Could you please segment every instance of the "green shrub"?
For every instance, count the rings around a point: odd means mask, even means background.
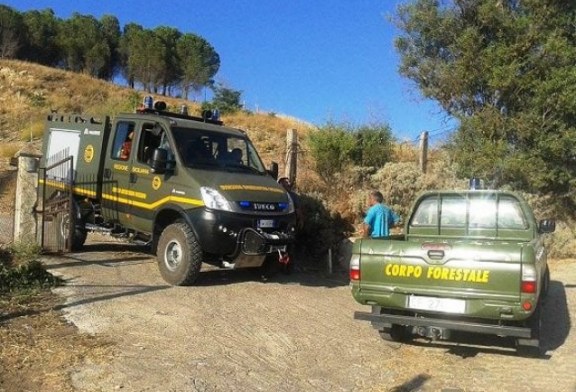
[[[309,139],[310,151],[315,163],[317,171],[324,180],[331,182],[335,175],[343,170],[351,161],[352,153],[356,147],[356,141],[355,137],[346,126],[332,124],[328,124],[317,131],[309,133]]]
[[[326,259],[328,249],[337,250],[341,241],[349,236],[353,228],[350,223],[345,221],[338,213],[332,213],[327,209],[319,198],[319,195],[299,195],[300,207],[304,217],[301,228],[297,231],[296,246],[296,252],[299,256],[308,260],[309,264],[317,265]]]
[[[352,150],[351,159],[354,164],[361,167],[368,167],[381,168],[387,163],[391,161],[393,152],[393,139],[391,130],[388,125],[380,124],[366,125],[354,130],[354,134],[356,141],[355,148]]]
[[[8,248],[4,248],[0,249],[0,293],[10,293],[43,289],[59,285],[61,283],[61,279],[54,276],[47,272],[41,262],[37,260],[39,248],[36,244],[31,244],[17,243]]]

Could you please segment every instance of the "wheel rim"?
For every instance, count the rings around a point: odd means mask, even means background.
[[[164,257],[166,266],[170,271],[175,271],[182,262],[183,255],[182,248],[181,244],[177,241],[170,241],[166,247],[165,253]]]

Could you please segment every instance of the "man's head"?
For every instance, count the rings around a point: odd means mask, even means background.
[[[290,191],[291,189],[291,185],[290,181],[288,177],[280,177],[277,181],[286,191]]]
[[[378,204],[383,202],[383,196],[381,192],[377,191],[372,191],[370,194],[370,199],[371,205]]]

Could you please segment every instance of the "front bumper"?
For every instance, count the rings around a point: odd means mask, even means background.
[[[239,254],[256,255],[262,255],[284,249],[286,245],[293,243],[295,236],[295,214],[277,215],[253,215],[211,210],[204,208],[190,211],[189,215],[190,221],[198,238],[202,250],[211,254],[221,256],[227,259],[235,259]],[[265,221],[271,223],[272,227],[260,228],[260,223]]]

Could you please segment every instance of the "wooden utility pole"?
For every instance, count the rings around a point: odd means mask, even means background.
[[[428,133],[429,132],[425,131],[421,133],[420,138],[420,168],[422,173],[426,173],[427,167],[427,163],[428,141]]]
[[[297,129],[287,129],[287,151],[285,165],[285,176],[289,178],[291,184],[295,184],[296,180],[297,170],[298,141],[297,138]]]

